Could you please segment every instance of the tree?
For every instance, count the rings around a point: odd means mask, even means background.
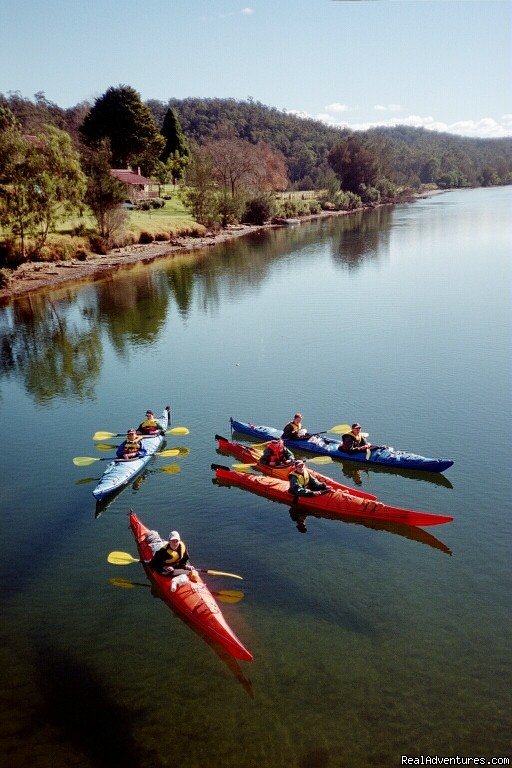
[[[13,154],[4,170],[4,183],[0,190],[0,222],[11,237],[17,242],[19,254],[23,260],[30,254],[35,255],[39,253],[46,241],[49,232],[55,225],[58,216],[72,213],[80,206],[85,190],[85,178],[80,166],[79,157],[68,134],[52,126],[47,126],[43,132],[34,137],[24,138],[19,131],[14,130],[11,137]]]
[[[267,144],[262,142],[255,145],[237,138],[230,133],[226,133],[220,137],[207,142],[203,145],[204,152],[210,158],[215,178],[220,188],[229,191],[233,198],[241,191],[250,192],[257,192],[286,189],[288,182],[285,160],[281,153],[274,150]]]
[[[331,167],[339,177],[343,189],[358,193],[362,184],[369,187],[373,186],[380,174],[378,158],[371,149],[367,147],[364,139],[354,134],[347,134],[340,143],[331,150],[328,156],[328,161]]]
[[[197,222],[208,227],[217,225],[220,217],[213,171],[213,166],[211,158],[203,148],[195,146],[192,152],[192,156],[186,179],[187,185],[184,196],[185,205],[191,212]]]
[[[127,212],[119,206],[125,196],[125,190],[124,185],[114,178],[110,172],[110,153],[104,145],[98,152],[91,153],[88,165],[86,201],[90,207],[96,219],[101,237],[107,239],[123,226],[127,218]]]
[[[161,130],[161,133],[165,140],[165,146],[161,155],[161,160],[166,162],[170,156],[174,156],[177,152],[178,157],[189,157],[190,153],[188,142],[182,130],[177,114],[174,109],[169,108],[165,115]]]
[[[109,139],[114,167],[124,168],[133,163],[141,162],[145,173],[151,173],[152,164],[160,155],[164,146],[164,138],[159,134],[150,110],[141,100],[140,95],[131,86],[121,85],[116,88],[112,87],[97,99],[84,121],[80,130],[85,143],[89,146],[96,147],[105,139]]]

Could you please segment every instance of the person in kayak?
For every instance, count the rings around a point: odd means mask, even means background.
[[[178,532],[174,530],[170,532],[167,543],[161,539],[157,540],[158,535],[155,531],[150,531],[147,539],[154,554],[148,565],[159,574],[174,577],[181,575],[186,575],[193,581],[197,581],[197,573],[189,562],[189,554],[185,542],[182,541]]]
[[[300,413],[296,413],[292,420],[284,427],[282,435],[282,440],[309,440],[312,436],[302,425],[302,416]]]
[[[259,461],[259,463],[273,467],[279,467],[288,466],[293,462],[295,458],[292,452],[286,448],[283,439],[270,441],[265,449]]]
[[[155,413],[151,410],[146,410],[146,417],[141,423],[137,429],[138,433],[145,436],[151,436],[159,434],[165,434],[159,421],[155,417]]]
[[[357,423],[353,423],[351,429],[351,431],[343,435],[341,448],[339,449],[345,452],[350,453],[366,450],[373,448],[372,444],[367,442],[366,439],[361,432],[361,425]]]
[[[116,461],[130,461],[145,456],[147,452],[140,441],[140,437],[134,429],[128,429],[126,438],[117,449],[116,454]]]
[[[294,467],[289,476],[289,492],[296,497],[305,497],[316,496],[328,493],[331,489],[324,483],[319,481],[311,475],[307,469],[303,460],[299,459],[294,462]]]

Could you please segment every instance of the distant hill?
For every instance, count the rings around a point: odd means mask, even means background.
[[[322,186],[329,168],[327,158],[330,150],[349,132],[311,119],[304,119],[251,100],[186,98],[181,100],[171,99],[167,102],[152,100],[147,102],[160,129],[168,107],[175,109],[186,137],[199,143],[212,136],[222,124],[229,123],[241,138],[255,143],[262,141],[281,151],[287,160],[290,181],[294,187],[304,189]],[[391,128],[374,128],[362,134],[370,147],[384,160],[385,175],[395,183],[413,186],[433,182],[446,187],[469,186],[486,186],[512,183],[512,138],[490,139],[467,138],[404,126]],[[35,133],[44,123],[50,123],[69,132],[78,147],[80,142],[78,129],[91,105],[83,102],[64,110],[46,99],[43,93],[37,93],[32,101],[15,92],[6,96],[0,93],[0,104],[12,110],[27,133]]]
[[[169,106],[175,108],[186,136],[200,143],[214,134],[221,124],[228,123],[232,125],[240,137],[252,142],[264,141],[283,153],[288,163],[290,180],[295,186],[305,188],[316,186],[327,168],[327,154],[347,131],[343,129],[331,127],[312,119],[304,119],[251,100],[186,98],[182,100],[171,99],[166,103],[151,100],[147,102],[159,126]],[[440,182],[441,186],[477,186],[512,182],[512,138],[490,139],[468,138],[398,125],[393,128],[375,128],[364,133],[368,141],[386,151],[389,157],[389,175],[395,183],[416,185],[420,183]]]

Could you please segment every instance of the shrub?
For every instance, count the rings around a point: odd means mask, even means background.
[[[75,254],[75,258],[79,261],[86,261],[89,255],[86,250],[82,249],[79,248],[76,252]]]
[[[92,235],[88,237],[91,250],[94,254],[105,255],[108,253],[108,246],[107,242],[104,238],[99,235]]]
[[[153,236],[150,232],[146,231],[141,231],[139,235],[139,243],[142,244],[148,244],[153,242],[154,241],[154,237]]]
[[[16,267],[24,261],[16,251],[14,241],[7,240],[0,242],[0,265],[11,267]]]
[[[372,186],[368,186],[364,184],[360,184],[358,191],[363,204],[368,205],[372,205],[380,203],[380,193],[377,188]]]
[[[149,204],[151,208],[155,209],[162,208],[165,206],[165,200],[161,198],[150,198],[149,200]]]
[[[154,236],[155,241],[167,241],[171,238],[168,232],[164,232],[160,231],[161,232],[156,232]]]
[[[329,211],[334,211],[338,209],[338,206],[334,203],[328,200],[322,200],[321,202],[321,206],[322,210]]]
[[[71,234],[79,237],[83,237],[87,235],[87,228],[85,222],[81,222],[73,228]]]
[[[321,208],[320,204],[318,200],[310,200],[309,203],[309,210],[310,214],[317,214],[320,212]]]
[[[246,202],[246,207],[242,219],[244,223],[260,225],[271,219],[276,209],[275,199],[269,195],[261,195],[251,199]]]

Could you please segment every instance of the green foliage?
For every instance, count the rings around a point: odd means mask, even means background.
[[[187,186],[183,194],[183,202],[198,223],[208,227],[217,226],[220,220],[220,215],[213,173],[214,173],[212,159],[196,145],[193,149],[191,163],[187,171]]]
[[[339,178],[343,189],[360,194],[362,184],[365,188],[373,185],[381,173],[380,166],[381,160],[367,140],[359,135],[346,133],[342,139],[330,152],[328,156],[329,164]]]
[[[267,193],[253,197],[246,201],[245,210],[242,217],[242,221],[249,224],[262,225],[276,214],[277,208],[274,195]]]
[[[378,189],[374,186],[369,185],[361,184],[358,189],[358,193],[363,204],[368,205],[377,205],[380,201],[380,193]]]
[[[129,164],[140,162],[146,173],[151,172],[153,163],[161,154],[165,140],[160,136],[149,108],[142,102],[139,94],[132,87],[121,85],[117,88],[111,87],[102,96],[98,98],[83,122],[81,129],[82,137],[87,145],[94,147],[102,143],[106,139],[110,142],[113,167],[124,168]]]
[[[104,144],[98,151],[90,153],[88,160],[88,171],[86,201],[90,207],[96,219],[100,236],[105,239],[109,238],[122,228],[127,218],[127,213],[118,207],[126,195],[124,185],[114,178],[110,172],[110,153]]]
[[[78,155],[73,148],[69,134],[48,125],[43,132],[35,137],[26,140],[17,130],[10,131],[11,155],[3,168],[4,185],[0,189],[0,222],[10,237],[16,241],[20,256],[23,260],[28,255],[37,256],[43,247],[50,231],[55,227],[58,217],[72,213],[81,205],[85,189],[85,177],[81,170]]]
[[[11,273],[8,269],[0,268],[0,289],[8,287],[10,282],[11,277]]]
[[[163,121],[161,129],[161,133],[165,140],[165,145],[161,155],[162,162],[166,162],[171,156],[184,157],[188,157],[190,153],[188,142],[182,129],[177,115],[175,109],[168,108]]]

